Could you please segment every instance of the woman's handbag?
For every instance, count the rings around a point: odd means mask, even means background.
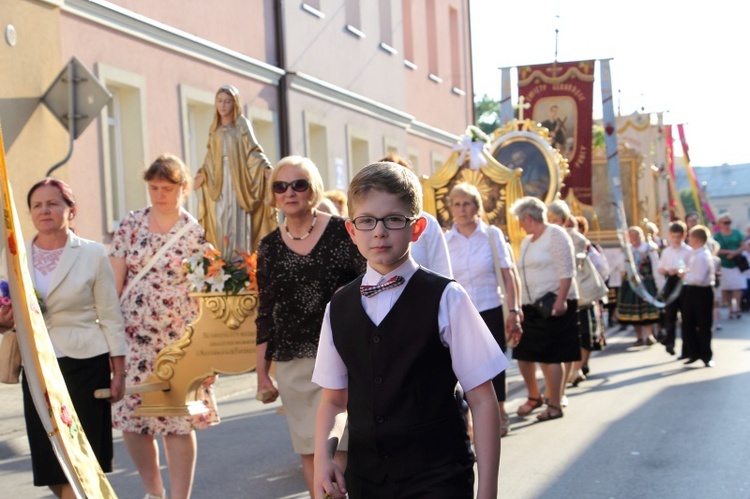
[[[0,342],[0,382],[7,384],[17,384],[19,381],[22,360],[16,331],[9,331],[2,335]]]
[[[748,260],[745,255],[741,253],[732,258],[733,263],[734,262],[741,272],[747,271],[750,267]]]
[[[579,293],[579,307],[588,306],[593,302],[600,300],[607,296],[608,290],[592,261],[586,254],[582,253],[577,255],[578,264],[577,267],[576,280]]]
[[[543,319],[547,319],[552,316],[553,308],[555,302],[557,298],[556,294],[552,292],[547,292],[547,293],[533,302],[532,306],[536,311]]]

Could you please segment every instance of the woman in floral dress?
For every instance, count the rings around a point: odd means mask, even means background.
[[[181,207],[188,190],[188,173],[180,158],[165,155],[158,158],[144,174],[152,206],[130,213],[122,222],[114,237],[110,258],[115,274],[124,318],[128,350],[126,360],[127,386],[142,384],[152,372],[154,360],[161,349],[179,339],[184,334],[184,326],[198,317],[198,304],[188,296],[190,286],[183,261],[197,254],[203,254],[210,246],[204,239],[202,226]],[[163,436],[171,487],[171,499],[190,497],[197,452],[195,429],[201,429],[218,422],[211,386],[203,388],[203,400],[209,409],[209,413],[196,417],[133,417],[133,412],[140,406],[140,394],[128,395],[114,407],[113,426],[123,431],[123,439],[147,492],[145,499],[166,497],[159,469],[159,458],[155,435]],[[150,265],[154,255],[170,241],[168,248],[141,278],[137,280],[140,270]]]

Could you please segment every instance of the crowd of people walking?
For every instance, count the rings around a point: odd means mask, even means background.
[[[587,239],[588,221],[559,200],[547,205],[532,195],[517,200],[509,209],[526,235],[515,250],[500,228],[487,222],[480,190],[468,183],[453,184],[445,200],[451,226],[441,228],[436,218],[422,210],[421,187],[408,162],[392,154],[362,169],[353,180],[349,192],[325,191],[320,173],[309,157],[289,156],[270,166],[240,111],[237,91],[228,85],[216,93],[216,114],[206,161],[195,180],[203,191],[200,223],[182,207],[192,184],[186,167],[177,156],[161,155],[144,172],[151,205],[130,213],[118,226],[108,256],[103,245],[78,237],[72,227],[78,209],[70,186],[54,178],[41,179],[28,193],[28,203],[36,233],[29,244],[30,270],[42,303],[52,345],[75,406],[103,471],[112,470],[112,427],[119,429],[149,499],[168,497],[161,475],[157,435],[163,439],[172,498],[189,498],[197,459],[195,431],[220,423],[210,377],[197,389],[205,410],[198,415],[182,417],[136,417],[140,395],[125,395],[125,385],[136,386],[147,380],[158,352],[179,338],[198,313],[184,261],[223,248],[257,249],[257,369],[259,397],[268,404],[281,396],[294,450],[300,456],[306,484],[313,497],[334,497],[408,493],[461,498],[472,488],[474,452],[467,446],[473,428],[481,497],[492,497],[501,438],[511,430],[511,414],[544,422],[563,418],[568,405],[565,389],[587,381],[590,355],[606,345],[605,324],[634,328],[634,350],[662,343],[668,355],[675,355],[681,317],[680,360],[714,366],[711,344],[714,327],[720,328],[719,304],[727,304],[727,320],[740,320],[747,305],[749,239],[731,226],[731,214],[720,214],[714,235],[690,212],[684,222],[674,221],[663,244],[654,227],[627,229],[632,261],[608,260],[602,248]],[[23,390],[35,485],[50,487],[57,497],[73,497],[38,418],[24,377]],[[518,408],[506,408],[508,355],[517,361],[527,398]],[[13,328],[12,305],[0,307],[0,327]],[[88,396],[97,388],[109,388],[112,396],[107,402]],[[341,419],[348,407],[348,429]]]

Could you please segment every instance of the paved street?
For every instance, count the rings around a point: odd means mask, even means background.
[[[590,380],[568,390],[570,404],[563,419],[538,424],[533,416],[524,420],[514,417],[512,433],[503,440],[500,480],[500,496],[510,498],[663,498],[750,497],[750,476],[747,472],[750,436],[750,315],[738,321],[725,321],[714,342],[716,368],[704,368],[700,362],[688,367],[665,353],[663,346],[632,347],[633,331],[610,330],[608,348],[592,357]],[[218,387],[222,425],[198,433],[199,447],[198,467],[193,498],[307,498],[298,458],[293,455],[283,415],[277,414],[279,405],[264,406],[254,400],[255,378],[252,374],[221,378]],[[33,498],[53,497],[46,489],[33,487],[20,403],[20,386],[1,385],[0,394],[0,497]],[[120,436],[116,435],[116,470],[108,477],[122,499],[140,499],[143,495],[142,487],[125,451]],[[509,411],[514,411],[526,397],[516,368],[510,371]]]

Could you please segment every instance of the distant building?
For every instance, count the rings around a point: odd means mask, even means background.
[[[733,227],[740,230],[744,233],[746,227],[750,222],[750,164],[729,165],[725,164],[717,167],[693,167],[697,176],[708,196],[715,214],[725,211],[731,212],[733,220]],[[682,191],[690,188],[686,173],[681,158],[676,158],[675,173],[677,190]]]
[[[68,153],[68,134],[39,100],[69,59],[75,56],[106,85],[113,99],[75,142],[71,158],[53,174],[69,182],[80,199],[76,228],[82,236],[106,243],[126,212],[147,205],[147,191],[139,173],[158,155],[167,151],[182,156],[193,172],[202,164],[213,113],[214,92],[225,82],[236,86],[258,139],[272,162],[287,154],[309,155],[321,170],[327,188],[346,188],[356,170],[392,151],[409,159],[419,173],[431,174],[449,157],[453,143],[473,120],[469,0],[298,0],[294,1],[244,0],[163,2],[130,0],[0,0],[5,41],[0,41],[0,120],[3,126],[10,175],[25,232],[31,233],[31,222],[23,215],[27,189]]]

